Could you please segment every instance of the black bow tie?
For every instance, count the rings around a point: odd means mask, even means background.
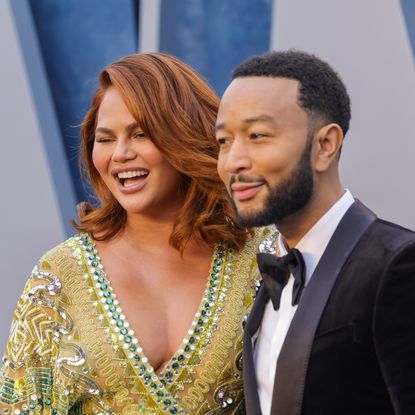
[[[306,269],[303,257],[300,251],[294,248],[289,251],[287,255],[280,257],[271,254],[263,253],[258,253],[257,258],[258,266],[264,281],[265,286],[272,301],[275,310],[279,310],[281,294],[284,287],[286,285],[291,274],[293,274],[295,280],[293,288],[292,299],[292,305],[298,304],[304,287],[305,279],[305,273]]]

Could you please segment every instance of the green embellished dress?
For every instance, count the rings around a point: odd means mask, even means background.
[[[258,276],[255,256],[259,243],[270,230],[260,230],[246,245],[242,251],[236,254],[229,249],[218,246],[214,252],[210,274],[201,303],[187,334],[180,347],[160,373],[154,372],[131,328],[102,265],[93,241],[85,234],[72,237],[43,256],[29,278],[15,312],[10,335],[0,374],[0,414],[210,414],[243,414],[243,385],[241,368],[243,320],[252,306]]]

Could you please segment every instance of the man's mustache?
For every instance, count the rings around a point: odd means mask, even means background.
[[[232,175],[230,179],[229,186],[230,188],[234,183],[238,182],[239,183],[262,183],[266,184],[267,182],[263,178],[259,177],[255,177],[247,176],[242,174],[240,175]]]

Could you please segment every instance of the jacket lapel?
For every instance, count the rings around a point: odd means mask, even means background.
[[[341,220],[313,274],[312,278],[304,291],[299,305],[292,321],[278,359],[271,410],[271,414],[292,415],[299,415],[301,411],[307,367],[316,330],[331,291],[342,268],[354,248],[367,229],[375,221],[376,216],[357,200],[349,209]],[[256,414],[261,412],[248,412],[248,414]]]
[[[255,301],[245,327],[243,341],[243,372],[244,384],[245,398],[246,414],[252,414],[259,415],[261,414],[259,398],[257,391],[258,387],[256,377],[253,354],[253,343],[263,317],[265,306],[269,298],[268,293],[263,284],[262,284],[258,291]]]

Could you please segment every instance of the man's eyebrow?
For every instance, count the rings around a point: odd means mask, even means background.
[[[269,116],[270,115],[262,114],[264,115],[259,115],[254,117],[248,118],[243,120],[243,123],[247,124],[251,124],[257,122],[263,121],[264,122],[270,122],[275,123],[275,121],[273,117]]]
[[[242,121],[245,124],[252,124],[256,122],[266,122],[275,124],[275,119],[272,117],[268,115],[264,114],[253,117],[247,118]],[[216,131],[224,129],[226,129],[226,125],[225,122],[223,122],[216,124],[216,128],[215,126]]]
[[[216,124],[215,129],[216,131],[221,130],[226,128],[225,123],[223,122]]]

